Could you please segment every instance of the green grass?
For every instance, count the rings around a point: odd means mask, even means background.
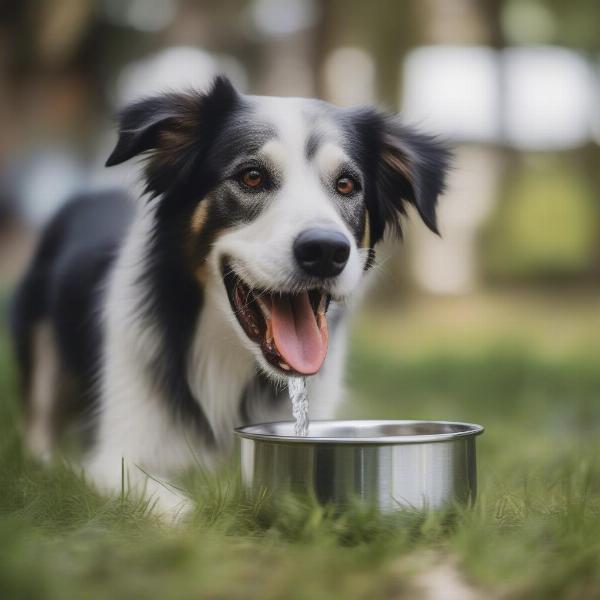
[[[590,322],[596,319],[595,301],[570,316],[563,306],[539,308],[562,325],[556,343],[568,338],[568,352],[547,352],[548,332],[525,317],[512,329],[506,325],[514,311],[527,315],[526,306],[517,303],[507,314],[498,309],[496,330],[484,319],[476,326],[445,327],[443,344],[436,343],[429,314],[409,309],[404,317],[364,319],[358,326],[350,362],[348,386],[352,391],[344,414],[358,417],[459,419],[483,423],[488,430],[478,441],[480,492],[476,508],[442,515],[403,514],[383,519],[359,510],[340,515],[291,503],[275,516],[244,500],[233,475],[199,476],[192,483],[199,507],[192,522],[175,530],[161,525],[148,513],[147,506],[130,498],[101,499],[82,480],[61,463],[43,468],[31,462],[21,450],[15,376],[5,338],[0,333],[0,598],[279,598],[419,598],[417,577],[443,565],[450,565],[482,598],[494,594],[508,598],[589,598],[600,597],[600,373],[597,355],[589,351],[595,336],[579,324],[588,310]]]

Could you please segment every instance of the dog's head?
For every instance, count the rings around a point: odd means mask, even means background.
[[[367,108],[341,109],[317,100],[245,96],[238,94],[227,80],[219,77],[207,93],[167,94],[139,101],[121,114],[119,142],[107,162],[108,167],[147,152],[146,175],[147,192],[157,202],[156,229],[168,231],[168,238],[176,243],[189,275],[201,286],[214,285],[222,295],[234,327],[265,372],[278,378],[292,374],[310,375],[320,370],[326,355],[328,339],[327,312],[330,302],[342,302],[352,294],[373,261],[375,247],[387,229],[398,233],[407,202],[413,205],[429,228],[437,232],[435,210],[449,160],[449,152],[442,144],[401,124],[398,118]]]

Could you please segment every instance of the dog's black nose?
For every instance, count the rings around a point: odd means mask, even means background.
[[[295,257],[299,265],[307,274],[318,277],[333,277],[341,273],[347,262],[350,252],[350,243],[344,234],[338,231],[327,229],[314,228],[303,231],[295,240],[293,248]]]

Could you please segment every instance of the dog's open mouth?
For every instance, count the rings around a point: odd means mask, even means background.
[[[223,278],[232,309],[245,333],[249,339],[259,345],[264,357],[271,365],[287,374],[311,375],[319,371],[324,361],[328,345],[328,331],[326,313],[331,297],[321,290],[315,289],[296,293],[272,292],[249,287],[226,263],[223,268]]]

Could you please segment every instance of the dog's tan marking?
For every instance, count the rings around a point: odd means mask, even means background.
[[[206,222],[208,217],[209,209],[209,203],[207,199],[203,199],[193,213],[191,221],[191,229],[194,234],[199,234]]]
[[[177,129],[166,129],[160,132],[158,148],[165,152],[175,152],[183,147],[187,146],[189,143],[189,137],[186,129],[181,127]]]
[[[201,256],[198,264],[198,250],[197,246],[198,240],[198,236],[202,235],[202,231],[205,226],[209,216],[210,204],[208,198],[204,198],[198,205],[192,215],[190,223],[190,228],[193,235],[190,241],[190,254],[194,267],[193,267],[195,279],[202,285],[206,282],[208,265],[207,264],[207,256]]]
[[[196,267],[194,272],[194,276],[197,282],[202,286],[206,283],[208,276],[208,264],[206,260]]]
[[[368,209],[365,209],[364,224],[364,229],[362,238],[361,243],[361,248],[370,248],[370,242],[371,238],[370,233],[370,219]]]
[[[386,163],[393,169],[401,173],[412,186],[413,184],[412,172],[409,165],[407,159],[394,150],[389,147],[385,147],[382,153],[382,160]]]
[[[210,232],[210,239],[206,240],[206,253],[198,259],[198,255],[192,259],[194,262],[193,272],[196,280],[201,286],[205,286],[209,273],[209,257],[210,251],[217,239],[229,231],[229,227],[223,229]],[[205,211],[198,216],[197,227],[194,227],[196,213],[192,219],[192,229],[195,235],[202,235],[202,230],[206,222],[208,214],[208,206],[206,205]],[[199,214],[202,205],[195,211]]]
[[[183,95],[178,98],[177,111],[165,124],[158,134],[158,141],[146,169],[149,174],[163,167],[176,167],[179,158],[188,151],[197,138],[197,133],[199,126],[197,97]]]
[[[32,454],[40,459],[48,460],[54,447],[56,428],[56,407],[60,368],[54,336],[50,322],[44,320],[35,327],[32,337],[32,372],[29,397],[28,415],[26,425],[26,444]]]

